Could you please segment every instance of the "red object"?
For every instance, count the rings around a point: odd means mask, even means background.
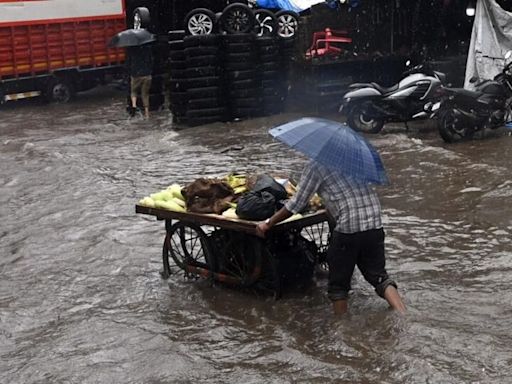
[[[46,0],[18,2],[14,0],[0,0],[0,9],[3,13],[0,17],[0,80],[28,77],[47,74],[58,70],[92,68],[121,64],[126,57],[123,49],[108,48],[107,44],[111,37],[126,28],[124,1],[112,2],[107,4],[115,4],[115,9],[87,9],[87,4],[82,0],[68,0],[50,1]]]
[[[344,49],[340,45],[344,44],[348,44],[352,43],[352,38],[348,37],[347,31],[343,31],[339,30],[337,31],[327,28],[323,31],[313,33],[313,41],[311,46],[306,52],[306,58],[311,58],[319,56],[330,55],[335,55],[343,53]]]

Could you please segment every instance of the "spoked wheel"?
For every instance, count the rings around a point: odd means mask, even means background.
[[[216,16],[211,10],[203,8],[199,8],[191,11],[185,18],[185,24],[187,32],[192,35],[208,35],[213,33],[216,25]]]
[[[208,238],[204,232],[199,226],[192,223],[178,222],[171,226],[166,236],[164,244],[164,273],[171,270],[168,255],[170,255],[176,265],[187,272],[193,275],[204,275],[206,278],[215,267],[214,260]],[[166,256],[165,249],[168,249]]]
[[[448,143],[452,143],[460,141],[466,138],[470,137],[473,131],[454,107],[443,112],[440,117],[438,124],[439,132],[443,140]]]
[[[281,38],[288,39],[295,37],[298,27],[298,23],[299,17],[297,13],[290,11],[283,10],[276,13],[276,15],[278,26],[278,34]]]
[[[332,232],[334,228],[334,223],[330,221],[326,221],[302,228],[300,235],[309,241],[313,241],[317,247],[315,266],[316,271],[322,274],[327,274],[329,270],[327,262],[327,252]]]
[[[254,33],[258,36],[275,36],[277,32],[278,28],[278,24],[277,19],[274,14],[270,11],[263,9],[258,10],[254,11],[255,22]]]
[[[255,286],[258,292],[269,295],[275,299],[281,298],[282,290],[281,278],[278,265],[278,262],[275,255],[271,252],[266,244],[260,241],[260,253],[262,257],[262,272]]]
[[[247,33],[253,30],[255,19],[253,12],[248,6],[239,3],[235,3],[226,7],[222,13],[219,19],[220,27],[226,32],[230,34],[239,33]]]
[[[262,269],[262,258],[258,241],[245,234],[229,230],[219,229],[211,233],[211,240],[214,245],[214,249],[216,261],[216,276],[219,281],[241,286],[246,287],[252,285],[260,276]]]
[[[383,127],[384,123],[382,119],[377,118],[369,113],[370,103],[358,103],[353,106],[350,110],[347,117],[347,121],[349,126],[355,130],[367,133],[376,133],[380,132]]]
[[[219,229],[211,233],[210,239],[214,247],[216,264],[215,279],[218,281],[242,288],[256,289],[259,292],[268,292],[277,298],[280,294],[280,285],[279,276],[276,263],[264,242],[260,239],[239,232],[222,229]]]

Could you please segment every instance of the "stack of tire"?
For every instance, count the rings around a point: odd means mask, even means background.
[[[187,64],[186,73],[186,81],[187,109],[186,116],[188,125],[192,126],[206,124],[219,121],[225,121],[227,118],[221,73],[221,66],[220,45],[221,37],[218,35],[209,34],[207,35],[192,35],[184,37],[184,50]]]
[[[283,90],[286,89],[287,80],[280,68],[279,39],[275,36],[264,36],[256,38],[256,45],[258,52],[259,62],[258,66],[261,88],[260,87],[261,101],[262,115],[270,115],[278,113],[282,111],[284,98]]]
[[[185,47],[183,39],[185,35],[184,31],[171,31],[169,34],[169,51],[168,68],[169,78],[166,85],[166,91],[169,104],[168,106],[173,115],[174,121],[181,123],[186,121],[187,104],[188,100],[185,88],[187,63],[184,49]]]
[[[242,33],[238,34],[228,34],[223,36],[223,46],[224,56],[223,60],[224,68],[224,81],[229,108],[229,115],[232,120],[249,118],[257,116],[261,114],[260,92],[260,82],[257,69],[257,51],[254,43],[255,39],[255,35],[250,33]]]

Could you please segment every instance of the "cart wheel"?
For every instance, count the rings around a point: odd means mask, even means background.
[[[214,245],[216,264],[215,272],[217,272],[221,282],[223,276],[227,276],[226,281],[237,281],[239,286],[246,287],[252,285],[256,279],[258,279],[261,272],[261,254],[258,250],[258,241],[255,241],[251,236],[231,230],[219,229],[211,233],[211,240]]]
[[[212,251],[207,237],[203,230],[198,225],[191,223],[177,222],[171,226],[167,233],[164,245],[168,248],[167,256],[169,253],[177,266],[184,270],[189,266],[197,267],[212,271],[214,269]],[[164,255],[164,270],[170,271],[169,258]]]
[[[259,291],[263,292],[267,292],[272,295],[275,300],[279,299],[282,293],[282,289],[281,278],[278,266],[278,262],[276,257],[269,249],[266,244],[260,242],[260,253],[262,257],[262,274],[260,278],[257,282],[257,287]]]
[[[325,221],[320,223],[315,224],[302,228],[300,234],[307,240],[314,241],[317,246],[316,261],[316,271],[323,273],[328,273],[327,254],[331,234],[335,224],[330,221]]]

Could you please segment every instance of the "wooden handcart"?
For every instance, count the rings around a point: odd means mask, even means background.
[[[328,215],[324,209],[291,221],[279,223],[270,230],[265,239],[256,236],[256,228],[257,222],[230,218],[215,214],[183,213],[136,205],[136,213],[155,216],[159,220],[164,220],[166,233],[163,245],[163,277],[167,278],[176,270],[182,270],[187,277],[204,277],[219,282],[242,288],[251,288],[270,293],[276,298],[280,296],[283,287],[289,282],[311,278],[315,269],[326,268],[325,256],[332,226]]]

